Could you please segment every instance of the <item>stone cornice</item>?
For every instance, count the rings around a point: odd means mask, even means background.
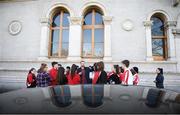
[[[146,27],[151,27],[152,23],[152,21],[143,21],[143,25]]]
[[[111,24],[113,17],[111,16],[103,16],[103,20],[105,25],[107,24]]]
[[[44,18],[40,18],[40,22],[42,25],[46,25],[49,26],[50,24],[50,19],[48,18],[42,17]]]
[[[165,27],[175,27],[177,25],[177,21],[168,21],[165,23]]]
[[[71,25],[82,25],[83,19],[82,17],[68,17],[69,21]]]

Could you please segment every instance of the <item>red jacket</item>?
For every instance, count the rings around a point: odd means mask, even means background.
[[[50,68],[49,74],[51,78],[51,84],[50,85],[52,86],[57,85],[57,79],[56,81],[57,75],[58,70],[54,68],[52,68],[51,70]]]
[[[139,82],[139,78],[138,74],[135,74],[134,77],[133,81],[133,85],[137,85]]]
[[[80,78],[79,74],[76,73],[72,79],[71,74],[70,74],[67,76],[68,82],[69,85],[73,85],[80,84]]]

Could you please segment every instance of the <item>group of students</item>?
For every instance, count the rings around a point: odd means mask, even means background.
[[[43,63],[41,65],[37,72],[35,68],[31,68],[29,71],[27,78],[26,84],[28,88],[37,87],[44,87],[58,85],[62,85],[69,84],[67,85],[86,84],[116,84],[133,85],[137,85],[139,81],[138,70],[138,68],[136,67],[131,68],[133,69],[129,69],[129,64],[131,63],[127,60],[123,60],[125,61],[122,61],[122,66],[117,65],[113,65],[112,67],[112,71],[110,72],[105,72],[104,67],[104,63],[101,61],[93,64],[93,66],[85,67],[85,62],[83,61],[80,62],[80,67],[78,67],[78,66],[74,64],[73,63],[71,67],[67,66],[66,69],[56,62],[52,62],[52,67],[49,71],[47,64]]]
[[[60,64],[57,63],[59,62],[52,62],[52,67],[49,71],[47,64],[43,63],[41,65],[37,72],[35,68],[30,69],[27,78],[26,84],[28,88],[37,87],[43,87],[59,85],[64,85],[69,84],[67,85],[87,84],[114,84],[133,85],[138,85],[139,81],[139,77],[138,73],[139,73],[138,67],[129,68],[130,63],[129,60],[124,60],[121,62],[123,66],[116,65],[112,65],[112,69],[111,72],[106,72],[104,69],[104,63],[101,61],[93,64],[93,66],[85,67],[85,62],[83,61],[80,62],[80,67],[73,63],[71,67],[67,66],[66,69]],[[155,83],[156,81],[156,85],[161,79],[156,78]],[[157,75],[162,77],[162,74]]]

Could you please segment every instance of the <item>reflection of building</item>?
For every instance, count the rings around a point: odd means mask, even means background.
[[[64,0],[4,0],[0,2],[0,17],[2,17],[0,23],[0,33],[1,37],[0,42],[0,73],[1,79],[15,79],[24,80],[27,70],[32,67],[38,68],[41,62],[50,62],[56,60],[64,64],[78,63],[81,60],[85,60],[91,63],[98,60],[105,60],[107,69],[109,69],[108,63],[120,63],[121,60],[128,59],[132,62],[132,66],[137,65],[140,69],[141,72],[150,73],[154,72],[156,67],[163,67],[165,72],[172,73],[175,77],[174,73],[180,73],[180,38],[180,6],[178,0],[157,0],[159,1],[151,0],[115,0],[111,1],[107,0],[90,0],[86,1],[80,0],[76,1]]]

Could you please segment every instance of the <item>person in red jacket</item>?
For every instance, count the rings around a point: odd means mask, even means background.
[[[51,78],[51,84],[50,85],[52,86],[57,85],[57,77],[58,69],[59,65],[58,67],[58,62],[52,62],[52,67],[49,71],[49,74]]]
[[[36,72],[36,69],[35,68],[31,68],[29,71],[28,75],[27,76],[26,84],[27,88],[32,88],[36,87],[36,74],[35,76]]]
[[[139,81],[139,74],[138,76],[139,71],[138,67],[133,67],[132,69],[135,71],[133,72],[132,73],[134,77],[133,81],[133,85],[138,85]]]
[[[74,63],[71,67],[70,73],[67,77],[69,86],[70,85],[75,85],[80,84],[80,76],[81,75],[77,74],[77,67]]]

